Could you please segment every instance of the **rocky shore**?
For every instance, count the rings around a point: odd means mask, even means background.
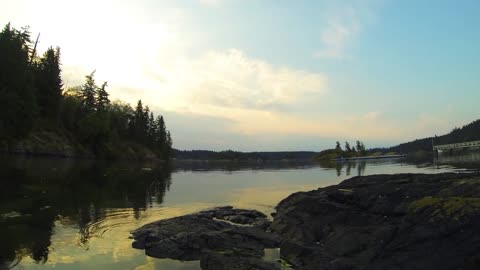
[[[144,249],[149,256],[182,260],[199,260],[203,270],[244,269],[327,269],[331,270],[364,269],[480,269],[480,174],[458,174],[450,173],[429,175],[419,174],[378,175],[352,178],[335,185],[307,192],[300,192],[291,195],[279,203],[271,221],[263,214],[257,211],[223,207],[171,219],[158,221],[144,226],[133,232],[133,247]],[[275,263],[262,260],[265,248],[280,248],[281,260]]]

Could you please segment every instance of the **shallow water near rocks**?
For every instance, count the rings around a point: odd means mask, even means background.
[[[27,269],[156,269],[188,270],[200,268],[198,261],[182,262],[166,259],[156,259],[145,256],[144,251],[131,248],[130,231],[150,222],[182,215],[217,206],[230,205],[240,208],[254,208],[268,215],[273,212],[276,204],[293,192],[310,190],[337,183],[352,176],[390,173],[438,173],[480,168],[474,154],[465,157],[420,161],[407,161],[402,159],[320,164],[308,162],[240,163],[225,162],[221,163],[204,162],[186,163],[179,162],[171,168],[150,163],[140,163],[122,162],[114,163],[72,160],[51,159],[1,158],[0,172],[0,268]],[[263,259],[273,261],[278,257],[278,250],[267,250]]]

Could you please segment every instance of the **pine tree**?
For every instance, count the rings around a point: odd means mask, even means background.
[[[342,148],[341,148],[339,140],[338,142],[337,140],[335,150],[338,152],[342,152]]]
[[[173,144],[171,136],[170,131],[167,131],[166,136],[166,140],[164,154],[164,159],[168,161],[170,158],[172,154],[172,146]]]
[[[94,110],[96,106],[96,99],[97,91],[98,87],[96,86],[94,78],[95,71],[93,71],[90,75],[86,75],[86,81],[84,85],[82,86],[81,91],[81,96],[82,104],[84,108],[87,112],[90,112]]]
[[[165,123],[163,117],[164,116],[157,116],[155,123],[157,131],[156,144],[158,145],[159,151],[159,152],[163,152],[165,148],[166,142],[166,138],[167,136]]]
[[[351,148],[349,143],[347,142],[345,142],[345,151],[347,152],[351,152]]]
[[[30,63],[31,42],[29,28],[24,28],[17,30],[7,24],[0,33],[0,126],[0,138],[17,138],[26,135],[32,128],[37,109],[34,93],[32,67]]]
[[[60,58],[60,48],[53,49],[51,46],[40,59],[35,72],[35,80],[36,94],[40,115],[44,117],[55,118],[58,116],[62,96],[63,84],[61,79]]]
[[[100,88],[97,87],[96,96],[96,107],[97,111],[105,111],[110,104],[109,95],[107,91],[106,92],[107,82],[104,82]]]
[[[356,143],[356,150],[357,152],[361,152],[362,148],[361,147],[361,142],[357,140]]]
[[[157,134],[157,129],[155,123],[154,116],[152,112],[151,111],[148,120],[148,128],[149,126],[148,133],[148,140],[149,146],[153,149],[155,149],[157,144],[156,143],[155,139]]]

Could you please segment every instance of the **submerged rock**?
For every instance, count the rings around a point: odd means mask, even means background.
[[[271,223],[263,213],[253,210],[235,209],[231,207],[223,207],[197,213],[150,223],[132,232],[135,241],[132,246],[139,249],[145,249],[146,254],[153,257],[183,260],[201,260],[202,269],[267,269],[268,264],[264,263],[260,258],[264,253],[264,249],[278,247],[280,243],[280,239],[276,234],[265,232]],[[220,268],[236,261],[241,262],[234,268]]]
[[[438,174],[434,175],[400,174],[398,175],[380,175],[351,178],[337,185],[308,192],[295,193],[282,201],[278,206],[272,227],[284,240],[281,246],[281,256],[294,264],[297,269],[480,269],[480,174]]]

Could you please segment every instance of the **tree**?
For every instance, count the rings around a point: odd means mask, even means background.
[[[109,95],[107,91],[106,92],[107,82],[104,82],[100,88],[97,87],[96,96],[96,107],[97,111],[106,111],[107,108],[110,104]]]
[[[165,123],[163,117],[164,116],[157,116],[156,123],[155,123],[157,131],[157,135],[156,139],[158,147],[160,152],[164,151],[165,146],[166,144],[166,140],[167,136]]]
[[[342,152],[343,151],[340,145],[340,142],[338,141],[337,140],[335,150],[338,152]]]
[[[152,112],[151,111],[148,120],[148,141],[151,148],[156,149],[157,147],[156,140],[157,132],[157,128],[155,124],[155,120],[154,116]]]
[[[166,136],[166,141],[164,153],[164,159],[168,161],[171,156],[172,152],[172,146],[173,144],[171,136],[170,131],[167,131]]]
[[[34,93],[32,70],[30,63],[31,42],[29,28],[24,28],[17,30],[13,28],[8,23],[0,33],[0,111],[0,138],[8,139],[21,137],[27,135],[32,128],[37,109]]]
[[[345,142],[345,151],[347,152],[351,152],[351,148],[349,143],[347,142]]]
[[[44,117],[56,118],[59,112],[62,96],[62,92],[63,84],[61,79],[60,58],[60,48],[53,49],[51,46],[44,54],[37,65],[35,75],[35,80],[36,94],[40,115]]]
[[[94,78],[95,71],[94,71],[89,75],[85,76],[86,80],[85,84],[82,86],[81,91],[81,98],[82,104],[84,108],[87,112],[92,112],[95,108],[96,103],[97,87]]]

